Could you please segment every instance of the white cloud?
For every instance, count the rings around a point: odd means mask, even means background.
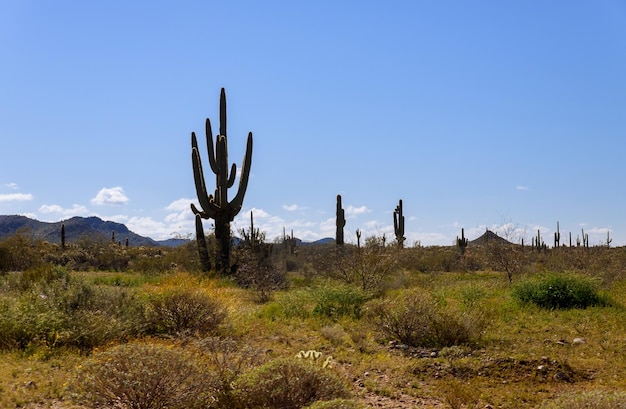
[[[99,191],[95,197],[91,199],[91,203],[97,205],[111,204],[115,205],[124,204],[129,201],[128,197],[125,195],[122,187],[116,186],[118,187],[107,188],[103,188]]]
[[[188,211],[191,213],[190,205],[191,203],[195,203],[198,208],[198,206],[197,201],[193,199],[183,198],[174,201],[169,204],[165,209],[169,211],[173,211],[177,212],[184,211]]]
[[[283,205],[282,208],[288,211],[295,211],[299,209],[300,208],[297,204],[294,204],[290,205]]]
[[[54,204],[50,205],[43,204],[45,205],[40,206],[39,211],[46,214],[53,213],[57,213],[63,216],[75,216],[87,214],[88,210],[85,206],[75,204],[70,208],[64,208],[59,205]]]
[[[528,186],[518,185],[516,186],[516,190],[529,190],[529,187]]]
[[[356,207],[349,205],[345,210],[345,214],[348,215],[352,216],[371,212],[372,211],[365,206]]]
[[[18,190],[19,189],[19,185],[18,187],[17,183],[11,182],[4,185],[9,188],[14,190]]]
[[[9,194],[0,194],[0,202],[19,201],[29,201],[33,199],[33,195],[31,194],[15,193],[11,193]]]

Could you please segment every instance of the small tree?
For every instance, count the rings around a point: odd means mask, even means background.
[[[241,229],[240,232],[242,240],[237,250],[236,280],[242,287],[254,289],[257,293],[259,302],[265,302],[269,300],[272,292],[278,289],[286,287],[287,284],[286,273],[277,267],[272,259],[273,245],[266,242],[264,233],[259,230],[254,228],[253,219],[253,215],[251,212],[251,224],[249,230]]]

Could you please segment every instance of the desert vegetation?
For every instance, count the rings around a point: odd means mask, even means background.
[[[294,250],[289,236],[269,244],[252,223],[230,255],[237,273],[225,276],[214,270],[204,272],[196,241],[174,248],[124,247],[106,241],[85,240],[60,246],[40,241],[21,231],[0,243],[0,407],[54,408],[364,408],[368,407],[497,408],[561,408],[584,407],[611,408],[624,406],[626,329],[624,302],[626,248],[560,246],[539,251],[519,247],[510,252],[498,242],[438,247],[403,246],[374,237],[365,238],[362,244],[299,246]]]

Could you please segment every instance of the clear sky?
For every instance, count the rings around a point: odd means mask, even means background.
[[[539,229],[549,245],[559,220],[562,238],[588,233],[591,245],[605,241],[608,230],[615,245],[626,245],[626,4],[623,0],[435,1],[138,1],[53,1],[1,0],[0,5],[0,214],[23,214],[46,222],[92,215],[126,224],[132,231],[158,239],[194,233],[190,203],[196,201],[191,162],[190,133],[196,130],[205,162],[204,122],[208,116],[217,128],[220,87],[227,89],[229,160],[241,167],[248,130],[254,133],[252,171],[244,206],[232,228],[248,227],[251,209],[256,223],[271,239],[282,235],[283,227],[305,241],[334,236],[336,195],[341,193],[347,218],[346,242],[356,242],[355,231],[393,238],[393,209],[403,199],[408,245],[450,245],[463,227],[468,238],[475,239],[487,228],[530,241]]]

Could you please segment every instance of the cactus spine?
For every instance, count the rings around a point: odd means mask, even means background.
[[[344,245],[344,234],[343,229],[346,223],[345,216],[345,212],[342,206],[342,200],[341,195],[337,195],[336,212],[336,245]]]
[[[461,237],[460,239],[457,235],[457,245],[459,248],[461,252],[463,255],[468,244],[468,238],[467,240],[464,236],[464,228],[462,228],[462,232]]]
[[[394,224],[394,231],[396,238],[397,244],[399,248],[403,248],[403,244],[405,240],[404,234],[405,230],[405,219],[403,213],[403,206],[401,198],[398,204],[395,209],[393,214]]]
[[[247,142],[238,189],[234,198],[229,202],[228,197],[228,189],[234,185],[237,167],[233,162],[229,173],[228,164],[227,127],[225,91],[222,87],[220,97],[220,118],[219,131],[213,148],[213,135],[209,118],[206,119],[205,130],[210,168],[216,176],[216,186],[214,194],[208,194],[195,132],[191,134],[192,156],[192,164],[197,195],[202,210],[198,210],[195,205],[191,204],[193,213],[203,219],[214,219],[215,223],[216,251],[216,269],[223,275],[230,274],[230,245],[231,240],[230,223],[241,210],[249,179],[252,156],[253,139],[251,131],[248,133]],[[196,218],[197,236],[205,236],[201,225]]]

